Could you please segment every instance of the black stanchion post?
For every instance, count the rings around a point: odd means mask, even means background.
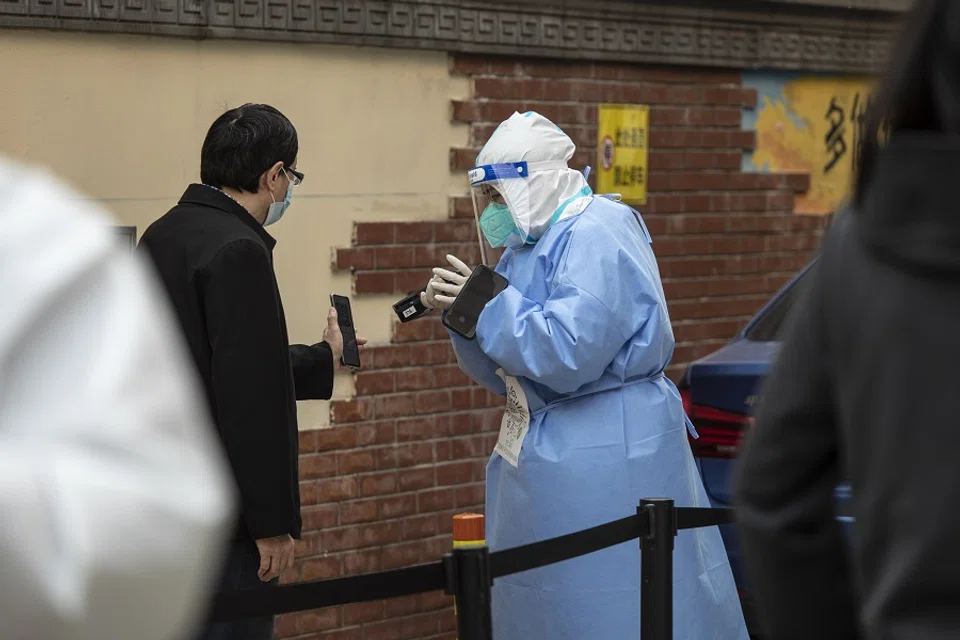
[[[455,515],[453,519],[453,553],[443,558],[447,576],[447,593],[455,596],[455,610],[458,628],[458,640],[492,640],[491,588],[492,582],[489,560],[489,552],[484,539],[484,515],[466,513]]]
[[[677,526],[676,513],[673,500],[667,499],[642,499],[638,511],[639,517],[647,520],[648,524],[644,529],[645,533],[640,537],[641,559],[641,640],[673,640],[673,553]]]
[[[455,586],[458,632],[458,640],[492,640],[491,587],[488,547],[456,548],[453,553],[455,572],[454,582]]]

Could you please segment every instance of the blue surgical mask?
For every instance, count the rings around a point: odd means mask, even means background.
[[[506,246],[510,236],[521,233],[507,205],[492,202],[484,210],[479,220],[480,227],[490,246],[496,248]]]
[[[291,182],[288,187],[284,200],[279,202],[275,201],[269,206],[266,221],[265,219],[264,226],[268,226],[279,221],[285,212],[289,208],[292,199],[293,183]],[[271,192],[271,198],[273,201],[273,196]]]

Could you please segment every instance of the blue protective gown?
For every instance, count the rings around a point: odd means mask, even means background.
[[[506,549],[595,526],[634,514],[640,497],[671,497],[678,506],[710,506],[689,446],[680,395],[663,372],[672,355],[674,340],[656,261],[647,231],[627,206],[597,196],[581,214],[553,225],[535,245],[506,250],[497,268],[511,285],[487,305],[480,318],[475,342],[451,334],[461,369],[480,384],[503,396],[506,389],[496,370],[518,379],[529,401],[531,420],[516,469],[495,453],[488,462],[486,489],[486,538],[492,550]],[[495,640],[625,640],[639,638],[639,545],[633,542],[543,568],[497,579],[492,591]],[[674,602],[676,640],[744,640],[748,637],[730,565],[717,527],[679,532],[676,542]]]

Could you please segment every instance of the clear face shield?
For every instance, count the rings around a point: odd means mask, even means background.
[[[565,161],[548,161],[532,163],[522,162],[485,165],[476,167],[468,172],[482,261],[488,266],[487,244],[493,248],[514,247],[536,240],[538,218],[544,214],[535,205],[531,196],[531,174],[568,169]]]
[[[489,239],[486,243],[484,240],[485,235],[480,223],[480,217],[490,208],[491,212],[498,207],[506,207],[506,203],[504,198],[496,188],[490,184],[484,184],[471,188],[474,215],[477,228],[481,259],[484,265],[491,266],[487,250]],[[488,214],[484,224],[489,224],[490,215]]]

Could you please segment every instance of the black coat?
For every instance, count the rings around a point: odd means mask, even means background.
[[[274,240],[242,206],[221,191],[201,185],[191,185],[175,207],[145,230],[139,246],[150,255],[176,311],[204,385],[212,416],[221,436],[240,491],[242,524],[237,535],[257,539],[285,534],[299,537],[301,529],[298,471],[298,432],[295,400],[331,398],[335,365],[328,344],[289,345],[285,318],[273,266]]]
[[[957,204],[957,173],[960,168],[960,140],[899,134],[882,153],[861,209],[838,217],[826,239],[808,287],[798,304],[774,371],[766,385],[756,424],[740,461],[735,493],[748,575],[771,640],[794,639],[866,638],[879,640],[960,638],[960,464],[954,440],[958,433],[956,397],[960,375],[960,210]],[[852,484],[855,539],[849,554],[832,509],[833,486],[846,478]]]

